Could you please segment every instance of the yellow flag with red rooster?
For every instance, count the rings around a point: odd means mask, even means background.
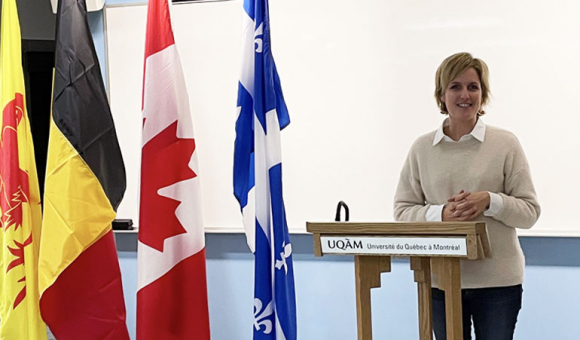
[[[20,27],[15,0],[2,0],[0,43],[0,107],[1,111],[0,150],[0,221],[1,225],[0,240],[0,339],[46,339],[46,327],[40,316],[37,271],[41,216],[40,196],[30,127],[25,107],[24,79],[22,67]]]

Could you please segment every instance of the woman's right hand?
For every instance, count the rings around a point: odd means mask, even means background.
[[[464,222],[469,220],[471,218],[471,214],[467,215],[461,214],[461,210],[457,210],[457,203],[453,202],[447,202],[443,208],[443,212],[441,214],[441,220],[444,221],[460,221]]]
[[[478,192],[472,193],[462,190],[457,194],[448,199],[448,203],[444,207],[442,214],[442,221],[469,221],[473,220],[482,213],[489,205],[489,192]]]
[[[471,192],[466,192],[462,189],[459,193],[449,198],[447,203],[444,207],[442,213],[442,221],[468,221],[474,218],[476,216],[472,216],[477,210],[473,211],[473,206],[469,206],[465,200],[465,198],[469,196]]]
[[[475,218],[474,214],[476,210],[470,209],[462,211],[457,209],[457,203],[453,202],[448,202],[444,207],[442,213],[442,221],[469,221]]]

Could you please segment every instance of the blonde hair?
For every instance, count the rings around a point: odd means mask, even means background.
[[[452,55],[446,58],[437,69],[435,81],[435,99],[442,114],[447,114],[447,108],[444,102],[440,101],[448,85],[448,84],[469,68],[473,68],[477,73],[480,79],[482,95],[482,107],[486,105],[489,101],[490,94],[489,83],[489,71],[485,62],[480,59],[474,58],[470,53],[464,52],[460,52]],[[478,115],[483,115],[485,112],[481,109]]]

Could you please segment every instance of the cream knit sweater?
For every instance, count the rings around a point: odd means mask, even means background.
[[[492,258],[483,260],[461,260],[462,288],[477,288],[510,286],[523,283],[525,261],[516,232],[515,228],[531,228],[540,216],[540,207],[537,200],[528,164],[520,143],[512,133],[487,125],[483,143],[473,138],[458,143],[442,141],[433,146],[435,131],[419,137],[411,148],[402,170],[394,202],[394,212],[396,221],[425,221],[425,214],[431,205],[447,204],[447,199],[463,190],[471,192],[487,191],[499,194],[503,200],[503,207],[495,217],[479,216],[475,219],[486,223],[492,249]]]

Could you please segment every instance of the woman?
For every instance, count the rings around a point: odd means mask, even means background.
[[[402,221],[482,221],[486,223],[493,253],[490,259],[461,262],[461,274],[464,339],[471,339],[471,323],[472,319],[477,340],[497,340],[512,339],[521,303],[525,261],[515,228],[531,228],[539,217],[540,211],[526,158],[518,139],[510,132],[484,124],[481,118],[490,95],[487,64],[468,53],[457,53],[444,60],[437,70],[435,98],[442,113],[449,116],[437,130],[419,137],[412,146],[402,170],[395,198],[394,208],[395,220]],[[433,287],[433,327],[437,340],[446,340],[444,293]]]

